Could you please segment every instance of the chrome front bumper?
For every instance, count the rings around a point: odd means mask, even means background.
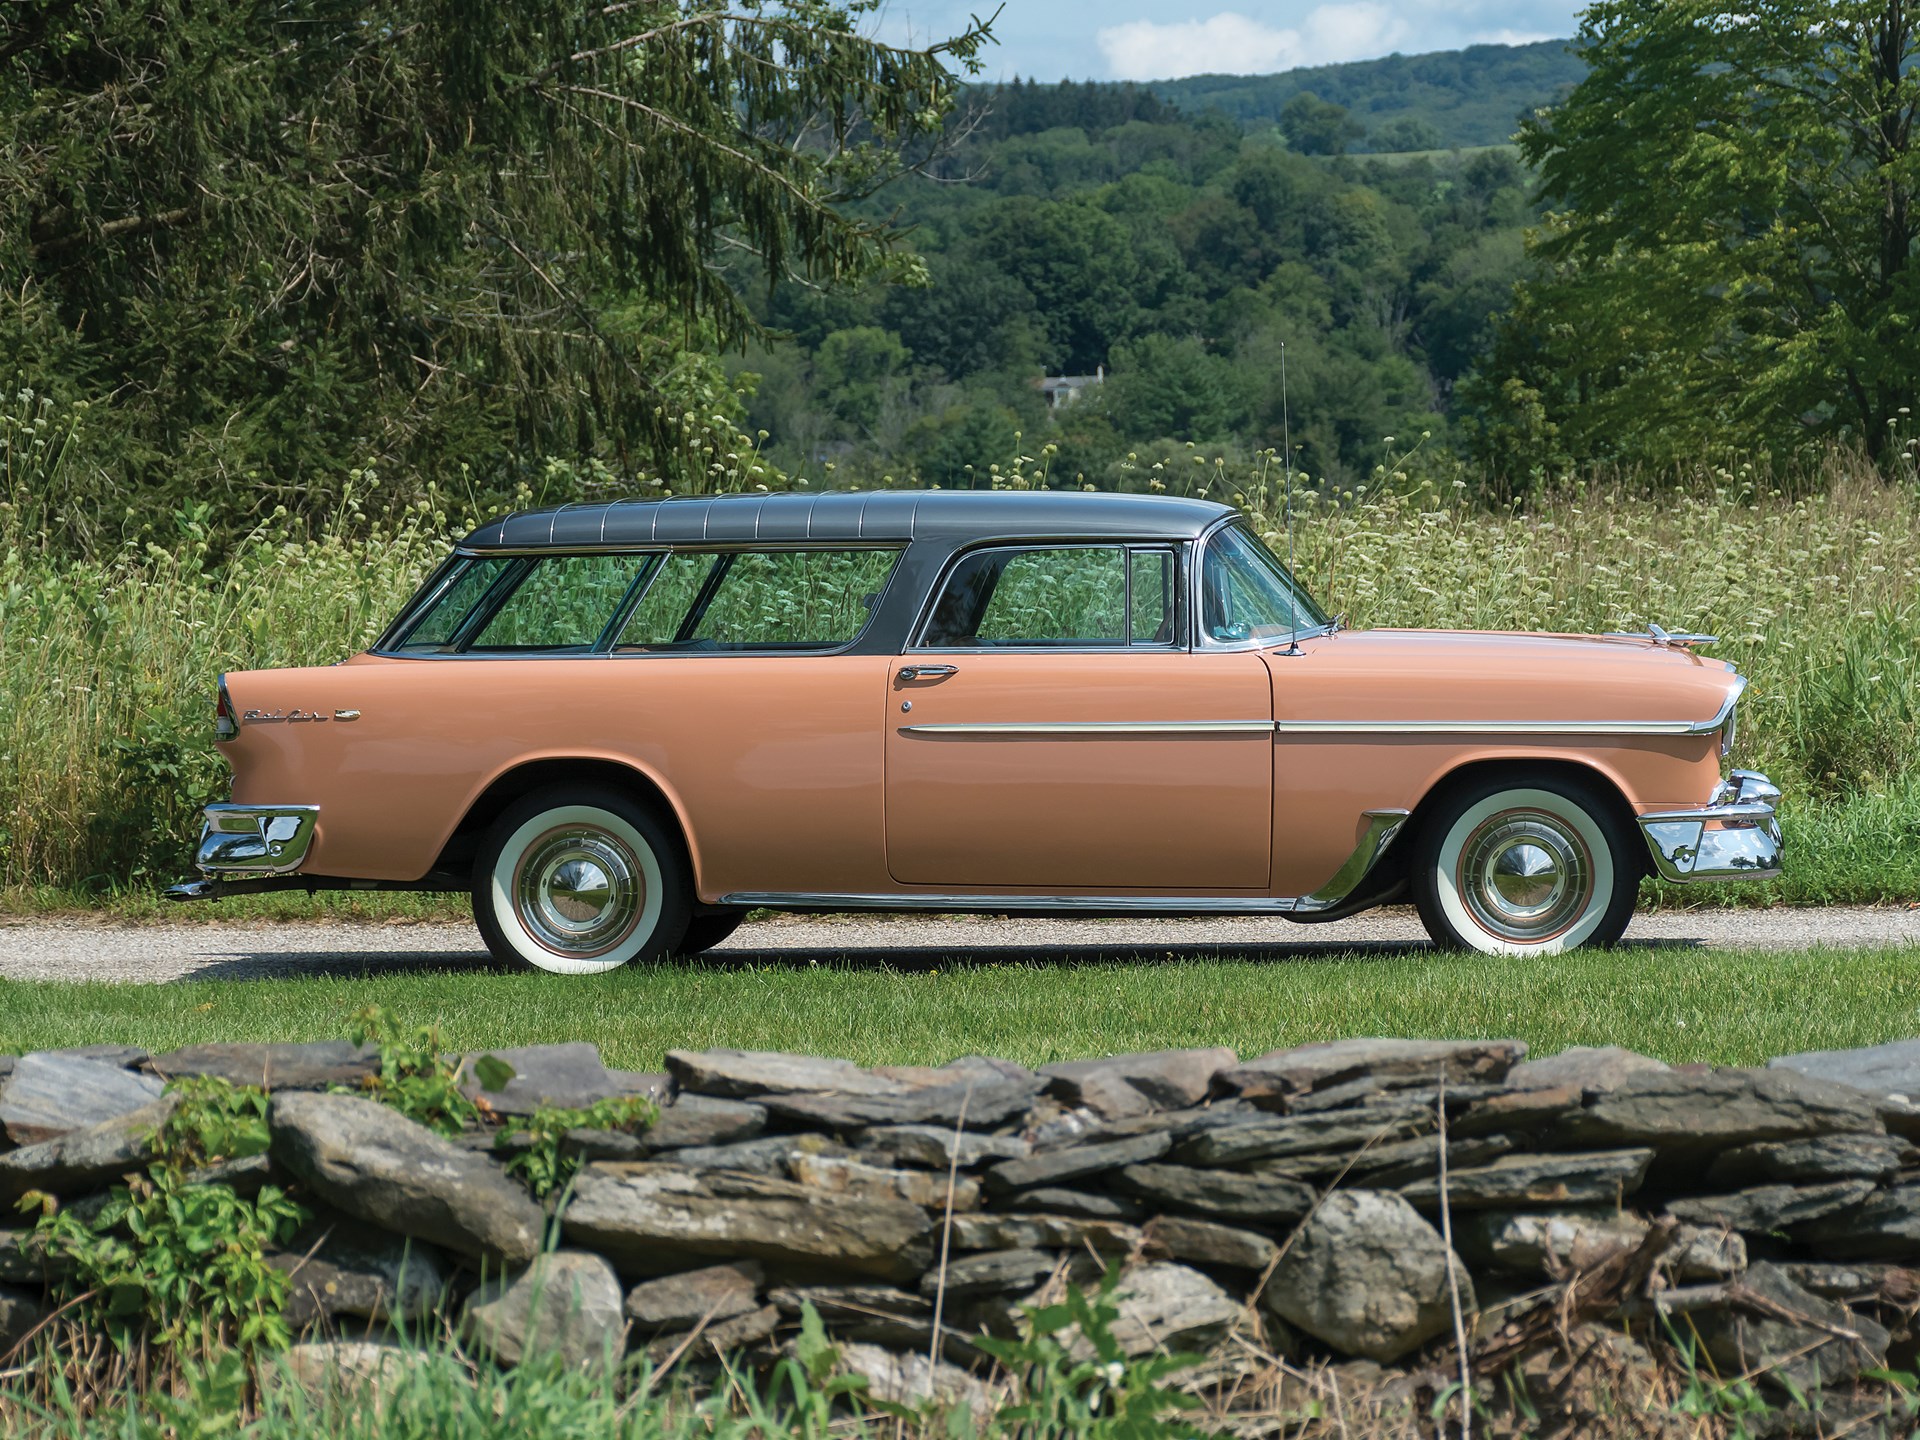
[[[195,867],[210,880],[293,874],[304,863],[317,822],[320,807],[311,805],[254,806],[227,803],[207,806]]]
[[[1704,808],[1642,814],[1637,818],[1651,851],[1657,875],[1664,879],[1682,882],[1728,879],[1766,879],[1780,874],[1783,842],[1775,811],[1780,792],[1763,774],[1735,769]]]

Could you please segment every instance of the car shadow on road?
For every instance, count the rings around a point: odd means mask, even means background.
[[[837,946],[722,948],[670,963],[716,970],[839,968],[924,973],[962,966],[1015,966],[1040,968],[1177,963],[1287,964],[1334,960],[1388,960],[1435,953],[1428,942],[1293,941],[1250,945],[1107,945]],[[504,965],[484,952],[439,951],[375,953],[277,951],[233,954],[212,959],[174,983],[295,978],[348,979],[430,974],[528,973],[520,967]],[[1703,942],[1683,939],[1628,940],[1621,949],[1650,952],[1702,949]]]

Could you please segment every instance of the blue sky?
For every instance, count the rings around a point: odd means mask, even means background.
[[[994,30],[1001,43],[983,52],[983,78],[1164,79],[1199,73],[1269,73],[1300,66],[1458,48],[1473,43],[1520,43],[1572,35],[1579,7],[1564,0],[1252,0],[1184,5],[1146,0],[1008,0]],[[868,25],[889,42],[924,41],[957,33],[972,14],[990,15],[993,0],[887,0]]]

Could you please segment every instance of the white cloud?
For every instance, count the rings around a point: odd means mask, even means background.
[[[1323,4],[1306,15],[1297,28],[1272,26],[1229,10],[1204,19],[1166,23],[1140,20],[1102,28],[1095,36],[1113,79],[1169,79],[1201,73],[1256,74],[1383,55],[1398,47],[1409,28],[1385,3]]]
[[[1512,46],[1522,46],[1565,37],[1557,33],[1515,30],[1511,29],[1499,29],[1494,31],[1473,33],[1461,41],[1461,45],[1493,44]]]

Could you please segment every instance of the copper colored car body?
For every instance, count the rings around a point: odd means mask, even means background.
[[[235,776],[230,804],[209,807],[196,880],[175,889],[181,899],[278,887],[473,890],[482,935],[500,955],[571,973],[717,944],[749,909],[1242,914],[1320,921],[1411,895],[1437,941],[1495,951],[1543,952],[1618,939],[1640,879],[1762,878],[1779,872],[1778,792],[1760,775],[1723,771],[1743,682],[1729,664],[1697,655],[1698,635],[1582,636],[1343,629],[1322,614],[1231,509],[1199,500],[1039,492],[883,492],[711,497],[564,507],[494,521],[469,536],[371,650],[335,666],[231,673],[221,678],[218,728]]]

